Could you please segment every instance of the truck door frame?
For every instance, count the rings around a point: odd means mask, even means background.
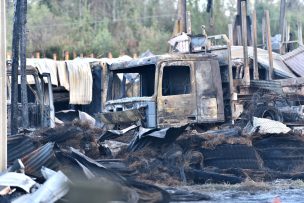
[[[166,61],[158,64],[158,68],[159,72],[158,76],[157,95],[157,123],[158,127],[162,127],[179,126],[190,123],[194,123],[197,122],[197,106],[195,76],[195,72],[194,67],[195,61]],[[167,95],[163,95],[163,84],[164,68],[167,67],[189,67],[189,73],[190,79],[189,83],[191,88],[189,93],[181,94]]]

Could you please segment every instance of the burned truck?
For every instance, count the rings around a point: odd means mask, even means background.
[[[187,38],[183,37],[181,41],[176,40],[171,48],[172,53],[163,55],[156,55],[132,60],[128,62],[118,63],[114,63],[109,67],[107,95],[107,101],[105,104],[104,112],[99,115],[102,121],[107,124],[112,124],[119,125],[139,122],[140,125],[149,128],[158,128],[174,126],[180,126],[186,124],[200,124],[221,123],[241,118],[245,111],[251,115],[282,121],[282,113],[280,109],[288,110],[291,109],[302,109],[300,108],[293,108],[294,105],[300,105],[301,103],[280,106],[281,102],[274,102],[275,98],[280,98],[283,93],[283,88],[279,80],[255,80],[251,79],[249,84],[244,81],[244,69],[232,65],[231,57],[231,49],[228,38],[223,35],[213,37],[197,36]],[[128,81],[126,78],[129,74],[136,75],[137,80],[132,83],[137,86],[136,91],[132,95],[128,94]],[[216,45],[214,42],[211,47],[209,42],[215,39],[220,39],[226,42],[226,45]],[[262,68],[260,72],[262,78],[268,71]],[[114,83],[115,78],[121,78],[121,84]],[[295,114],[300,114],[303,118],[303,113],[296,110]],[[255,98],[259,98],[258,102]]]
[[[55,112],[53,104],[53,95],[51,82],[51,78],[49,73],[40,74],[38,70],[31,66],[27,66],[26,70],[27,84],[29,116],[29,128],[54,127],[55,125]],[[8,63],[7,80],[7,92],[8,98],[7,102],[8,118],[8,132],[10,132],[10,128],[11,104],[11,80],[12,72],[10,63]],[[18,78],[19,76],[18,85],[18,120],[15,122],[18,122],[18,126],[22,126],[22,119],[21,117],[23,108],[21,102],[21,96],[20,74],[20,70],[18,70]]]

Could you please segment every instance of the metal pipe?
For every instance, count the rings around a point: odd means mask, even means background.
[[[7,166],[7,99],[6,78],[6,1],[2,0],[1,0],[0,7],[0,61],[0,101],[1,99],[0,106],[0,159],[0,171],[2,171],[6,170]]]

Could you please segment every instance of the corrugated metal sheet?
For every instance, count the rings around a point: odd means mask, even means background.
[[[58,77],[60,85],[61,86],[62,86],[67,90],[69,90],[70,86],[69,88],[69,82],[68,71],[65,61],[58,61],[57,64]]]
[[[24,135],[16,135],[12,136],[9,136],[8,139],[8,163],[9,165],[16,160],[30,153],[36,149],[37,149],[37,145],[35,144],[33,140],[28,137]]]
[[[54,152],[54,143],[48,143],[22,158],[21,160],[25,167],[25,173],[28,175],[33,176],[38,178],[42,178],[43,176],[41,172],[42,165],[43,166],[44,166],[54,170],[58,170],[58,164],[57,159]]]
[[[45,58],[43,59],[36,59],[30,58],[32,59],[27,59],[27,65],[33,66],[33,67],[37,68],[40,73],[49,73],[51,77],[51,81],[53,85],[58,86],[57,69],[57,62],[54,60]],[[46,80],[45,82],[47,82]]]
[[[304,76],[304,46],[300,46],[300,47],[282,56],[284,63],[295,73],[299,76],[302,77]]]
[[[66,61],[69,75],[70,91],[70,104],[90,104],[92,100],[92,92],[93,80],[91,70],[90,63],[85,61],[80,60],[76,60],[74,61]]]

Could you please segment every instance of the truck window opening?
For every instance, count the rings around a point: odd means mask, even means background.
[[[190,67],[186,66],[165,66],[163,71],[162,88],[162,95],[165,96],[175,95],[188,94],[191,92],[190,73]]]
[[[112,81],[112,99],[118,99],[130,97],[149,97],[153,96],[154,92],[155,76],[155,65],[147,65],[143,66],[135,67],[121,70],[118,71],[114,73]]]

